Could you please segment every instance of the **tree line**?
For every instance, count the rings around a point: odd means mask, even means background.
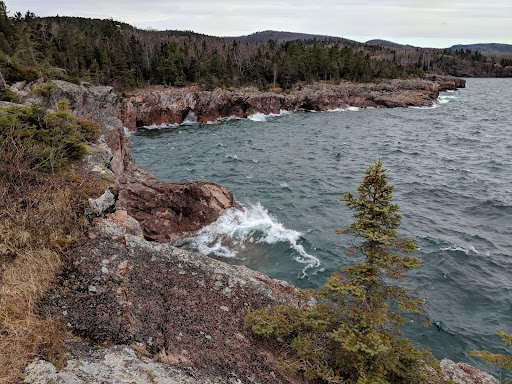
[[[159,31],[139,30],[127,24],[114,21],[71,17],[38,17],[30,12],[9,17],[5,4],[0,1],[0,66],[3,77],[7,82],[31,80],[44,76],[75,81],[87,81],[93,84],[112,85],[119,89],[128,89],[153,84],[183,86],[199,83],[205,88],[241,86],[253,85],[263,89],[274,87],[288,88],[299,82],[330,81],[338,82],[342,80],[366,82],[384,78],[404,78],[421,73],[415,68],[407,68],[387,60],[378,60],[363,50],[327,41],[297,41],[281,43],[272,42],[256,44],[243,43],[199,34],[189,31]]]

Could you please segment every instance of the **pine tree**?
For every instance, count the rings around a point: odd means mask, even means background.
[[[398,205],[392,203],[393,186],[387,184],[387,176],[380,160],[367,169],[363,182],[358,188],[358,198],[347,192],[341,199],[354,213],[355,222],[348,228],[336,232],[350,234],[362,239],[360,244],[348,251],[363,258],[359,262],[330,277],[327,282],[315,295],[318,303],[310,308],[300,309],[291,306],[274,308],[270,313],[260,310],[250,312],[245,323],[257,334],[267,337],[280,337],[287,341],[293,351],[293,359],[286,364],[291,371],[300,372],[308,379],[329,383],[373,384],[378,383],[431,383],[433,371],[424,368],[429,364],[433,364],[435,360],[429,352],[416,349],[399,329],[405,322],[402,312],[421,313],[422,300],[410,296],[406,289],[392,283],[403,278],[405,272],[421,265],[421,259],[407,255],[417,249],[413,242],[397,234],[401,218]]]

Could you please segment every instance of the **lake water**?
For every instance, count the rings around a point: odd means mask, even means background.
[[[345,192],[354,192],[361,181],[366,167],[375,159],[381,158],[395,187],[394,199],[399,205],[403,219],[399,232],[415,241],[419,248],[417,255],[424,260],[423,265],[411,274],[407,284],[427,301],[429,318],[435,325],[427,329],[412,321],[405,331],[415,342],[428,348],[439,358],[446,357],[485,368],[483,363],[468,356],[471,350],[484,348],[494,352],[507,352],[496,333],[497,328],[512,333],[512,79],[467,79],[467,89],[443,93],[433,108],[366,109],[317,113],[305,112],[283,113],[279,116],[255,115],[246,120],[229,120],[207,125],[187,125],[142,129],[132,137],[133,153],[137,162],[163,180],[175,182],[205,180],[220,184],[230,189],[245,208],[244,212],[230,212],[195,237],[184,242],[183,246],[234,264],[242,264],[304,288],[319,287],[331,273],[355,261],[346,251],[355,239],[334,234],[334,229],[347,227],[352,220],[351,213],[339,199]]]

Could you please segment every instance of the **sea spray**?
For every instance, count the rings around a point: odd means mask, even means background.
[[[279,110],[281,111],[277,114],[274,113],[266,114],[258,112],[248,116],[247,119],[253,121],[262,122],[267,121],[268,118],[273,117],[277,117],[284,116],[290,114],[290,112],[286,110]]]
[[[317,267],[321,264],[316,257],[308,254],[301,243],[301,233],[292,229],[288,229],[273,216],[258,202],[241,209],[229,209],[216,221],[197,232],[191,237],[187,239],[187,247],[195,250],[203,254],[231,258],[239,257],[239,252],[245,249],[248,244],[267,244],[271,245],[281,243],[287,244],[292,251],[294,261],[305,265],[302,271],[304,276],[307,270]]]

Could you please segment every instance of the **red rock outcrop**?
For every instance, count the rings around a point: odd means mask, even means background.
[[[128,167],[119,179],[119,191],[118,209],[126,210],[128,214],[137,220],[141,226],[146,239],[162,242],[174,241],[187,232],[193,232],[215,221],[226,209],[239,206],[234,200],[232,193],[224,187],[211,183],[202,182],[184,183],[167,183],[158,179],[142,168],[133,165]]]
[[[155,87],[136,91],[132,96],[123,100],[120,106],[119,116],[125,127],[131,130],[144,126],[167,124],[178,124],[193,116],[200,124],[231,116],[245,118],[255,113],[274,114],[284,110],[293,111],[299,109],[322,111],[350,106],[363,107],[385,108],[415,106],[431,106],[438,96],[440,91],[465,86],[464,80],[447,77],[438,77],[427,80],[394,80],[377,83],[342,83],[337,85],[322,83],[298,87],[285,94],[264,92],[249,88],[231,91],[218,89],[210,92],[191,89]]]
[[[120,109],[119,99],[111,87],[92,87],[86,84],[78,85],[61,81],[54,81],[55,86],[51,91],[48,103],[55,102],[64,98],[68,99],[77,114],[99,123],[102,127],[105,143],[108,147],[110,158],[108,166],[117,180],[118,185],[115,189],[119,191],[117,208],[125,210],[140,223],[147,239],[163,242],[175,240],[186,232],[193,232],[215,221],[226,209],[238,206],[229,190],[216,184],[204,182],[186,183],[166,183],[156,178],[149,172],[136,165],[131,154],[129,137],[125,134],[122,122],[116,117]],[[174,101],[169,98],[155,100],[163,106]],[[182,94],[185,99],[189,98],[186,94]],[[172,114],[165,117],[172,118]]]

